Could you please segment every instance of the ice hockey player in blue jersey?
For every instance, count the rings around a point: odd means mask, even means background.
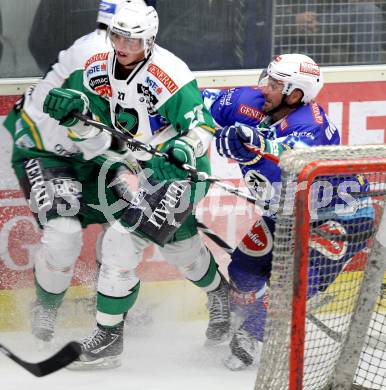
[[[203,92],[204,101],[211,106],[211,113],[218,125],[223,128],[216,133],[216,145],[219,155],[238,161],[246,183],[255,196],[264,211],[262,217],[257,220],[234,251],[228,268],[231,287],[230,294],[231,309],[239,323],[230,343],[231,354],[225,361],[225,365],[231,370],[240,370],[257,363],[260,355],[264,331],[267,303],[266,291],[271,269],[275,213],[278,197],[274,195],[276,188],[280,188],[281,172],[277,163],[284,150],[323,145],[339,145],[340,138],[337,128],[332,124],[322,108],[314,100],[323,86],[322,74],[318,65],[308,56],[297,54],[285,54],[276,58],[269,64],[264,77],[258,88],[242,87],[219,92],[207,90]],[[316,264],[310,264],[310,272],[312,276],[309,288],[309,297],[330,284],[354,254],[363,249],[366,243],[348,243],[342,253],[329,256],[328,252],[319,249],[318,258],[334,269],[333,276],[328,280]],[[326,218],[318,218],[315,224],[319,226],[337,223],[348,234],[352,228],[348,223],[350,216],[331,222],[331,216]],[[370,211],[362,224],[363,229],[371,229],[372,220]],[[366,187],[366,183],[355,177],[362,189]],[[357,213],[350,218],[358,217]]]

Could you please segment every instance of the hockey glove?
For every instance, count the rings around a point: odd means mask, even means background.
[[[234,125],[232,126],[227,126],[216,132],[216,146],[217,150],[220,155],[234,160],[243,165],[251,165],[257,162],[261,157],[261,153],[263,153],[265,149],[265,140],[258,130],[242,125]]]
[[[85,116],[89,111],[88,107],[89,103],[87,96],[81,92],[70,89],[59,88],[55,88],[50,90],[44,102],[43,111],[53,118],[59,121],[61,126],[71,127],[71,132],[69,135],[74,141],[79,141],[97,136],[101,131],[92,126],[87,125],[80,121],[71,114],[76,113],[81,113]]]
[[[163,146],[160,151],[168,154],[171,161],[168,161],[164,158],[155,156],[152,160],[152,168],[154,172],[154,178],[158,180],[183,179],[187,177],[188,173],[180,167],[184,164],[187,164],[195,167],[196,163],[196,159],[192,149],[188,144],[180,140],[173,139],[166,142]]]
[[[53,118],[61,122],[62,126],[70,127],[74,126],[79,120],[71,116],[71,113],[76,112],[85,114],[88,110],[88,98],[83,94],[74,90],[61,88],[55,88],[50,90],[44,101],[43,111]]]

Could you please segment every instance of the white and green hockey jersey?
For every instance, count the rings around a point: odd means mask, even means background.
[[[157,146],[174,137],[197,126],[201,126],[214,133],[214,125],[212,117],[204,105],[194,76],[185,63],[167,50],[156,45],[150,58],[139,64],[135,68],[127,78],[123,79],[117,78],[117,60],[113,51],[96,54],[87,61],[84,71],[84,83],[87,90],[102,97],[108,101],[110,106],[111,122],[116,129],[123,130],[132,137],[144,143]],[[152,156],[146,152],[132,151],[133,157],[139,160],[149,160]]]
[[[68,157],[81,153],[77,144],[72,139],[68,137],[68,129],[59,125],[57,121],[43,113],[43,103],[49,91],[53,88],[61,87],[81,90],[83,86],[83,70],[87,61],[93,54],[110,50],[111,46],[104,30],[95,30],[95,31],[75,41],[73,45],[69,48],[60,52],[58,61],[46,75],[43,79],[26,91],[24,98],[23,106],[12,129],[8,126],[6,127],[11,131],[16,145],[20,148],[38,150],[51,152],[57,155]]]

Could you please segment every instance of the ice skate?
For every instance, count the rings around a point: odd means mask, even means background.
[[[229,284],[222,275],[221,277],[221,281],[216,290],[207,293],[208,298],[209,323],[206,332],[207,341],[205,345],[215,345],[226,341],[230,335],[230,324],[231,320],[229,302]]]
[[[77,361],[71,364],[68,368],[73,370],[104,369],[114,368],[121,365],[121,354],[123,350],[123,323],[122,323],[114,327],[107,327],[97,324],[97,326],[94,330],[92,335],[82,340],[81,339],[82,349],[82,353]]]
[[[31,323],[32,333],[36,338],[40,342],[49,344],[52,340],[54,335],[54,328],[58,310],[56,307],[43,305],[39,300],[36,300],[32,307],[31,314]]]
[[[229,369],[233,371],[243,370],[250,366],[258,364],[260,359],[261,352],[262,346],[262,342],[257,340],[246,331],[240,328],[233,336],[230,345],[231,353],[224,361],[225,366]]]

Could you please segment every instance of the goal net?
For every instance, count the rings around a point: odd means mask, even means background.
[[[262,354],[254,390],[269,390],[386,389],[386,287],[384,280],[386,257],[386,214],[384,210],[386,191],[386,146],[373,146],[319,147],[287,152],[283,156],[280,163],[282,171],[282,185],[275,234],[268,314]]]

